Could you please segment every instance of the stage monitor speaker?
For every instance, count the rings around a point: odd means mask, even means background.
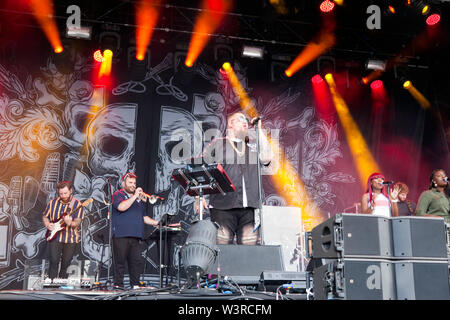
[[[448,259],[447,246],[447,228],[444,219],[421,217],[408,217],[397,217],[391,218],[392,224],[392,230],[394,250],[394,257],[402,259],[423,259],[427,260],[432,259]]]
[[[269,206],[262,206],[262,231],[261,236],[262,244],[267,245],[281,245],[284,265],[286,271],[304,271],[306,266],[306,258],[304,253],[304,242],[303,229],[301,215],[301,209],[297,207]]]
[[[396,300],[395,279],[395,270],[394,265],[390,260],[360,259],[345,259],[343,260],[335,260],[315,269],[313,278],[314,280],[314,300],[332,300],[336,299],[351,300]]]
[[[315,227],[311,232],[312,248],[312,257],[317,258],[334,259],[348,257],[360,258],[364,257],[371,258],[388,259],[392,257],[393,251],[391,224],[389,218],[362,214],[337,214]]]
[[[239,284],[258,284],[259,282],[261,273],[266,270],[279,271],[284,271],[281,249],[281,246],[274,246],[264,245],[260,246],[234,245],[217,245],[219,252],[214,264],[209,267],[206,273],[214,274],[218,274],[217,270],[220,265],[220,276],[227,276]]]

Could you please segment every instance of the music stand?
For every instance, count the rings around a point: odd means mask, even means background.
[[[215,194],[220,193],[224,196],[226,192],[231,192],[235,191],[235,187],[226,173],[222,165],[220,163],[208,165],[202,164],[192,166],[188,165],[184,168],[174,169],[171,176],[185,189],[186,193],[192,196],[198,196],[200,200],[199,204],[200,214],[200,220],[203,220],[203,207],[201,202],[202,197],[207,194]]]

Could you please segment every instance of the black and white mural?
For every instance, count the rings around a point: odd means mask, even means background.
[[[0,289],[23,281],[24,270],[28,262],[36,258],[44,258],[46,245],[44,237],[46,231],[40,218],[47,202],[56,196],[56,184],[62,180],[72,180],[74,187],[74,196],[81,201],[91,198],[95,200],[86,209],[86,216],[82,224],[82,239],[79,253],[75,258],[97,263],[102,262],[105,267],[111,264],[108,238],[102,235],[102,243],[95,235],[108,229],[108,195],[107,180],[111,184],[113,192],[117,189],[119,178],[128,171],[134,170],[133,157],[134,153],[137,105],[132,103],[119,103],[107,104],[105,87],[98,86],[82,77],[93,68],[86,61],[86,57],[76,56],[73,72],[67,74],[61,73],[56,67],[50,55],[46,65],[40,67],[40,72],[33,74],[21,74],[13,72],[4,65],[0,65],[0,160],[2,167],[0,186],[0,269]],[[36,273],[40,269],[40,265],[35,265],[27,272]]]

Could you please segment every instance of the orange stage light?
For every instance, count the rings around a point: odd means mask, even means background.
[[[231,6],[231,1],[223,0],[204,0],[202,6],[202,10],[195,23],[192,37],[190,43],[185,63],[185,66],[192,67],[209,40],[210,36],[219,26],[226,12],[228,12]]]
[[[136,12],[135,11],[137,29],[136,30],[136,59],[141,61],[144,60],[146,51],[149,43],[150,43],[155,26],[158,20],[159,14],[159,10],[157,6],[159,6],[162,0],[140,0],[135,8]]]
[[[296,73],[302,68],[314,60],[323,53],[330,48],[335,44],[335,37],[333,33],[322,32],[317,43],[313,41],[308,44],[304,49],[295,59],[287,69],[286,68],[285,74],[289,77]]]
[[[411,87],[412,84],[411,81],[408,80],[404,82],[403,85],[404,88],[407,89],[410,87]]]
[[[59,53],[63,52],[63,46],[62,46],[57,26],[54,16],[53,11],[53,4],[51,0],[30,0],[29,3],[34,15],[44,32],[51,45],[53,48],[54,52]]]

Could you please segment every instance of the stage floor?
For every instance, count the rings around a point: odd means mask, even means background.
[[[56,289],[32,290],[6,290],[0,291],[0,300],[307,300],[307,295],[294,293],[278,295],[274,292],[246,291],[242,293],[225,294],[221,293],[214,289],[191,289],[180,291],[177,289],[157,289],[153,288],[149,289],[143,288],[131,290],[92,290],[86,289],[82,290],[64,289],[66,290]]]

